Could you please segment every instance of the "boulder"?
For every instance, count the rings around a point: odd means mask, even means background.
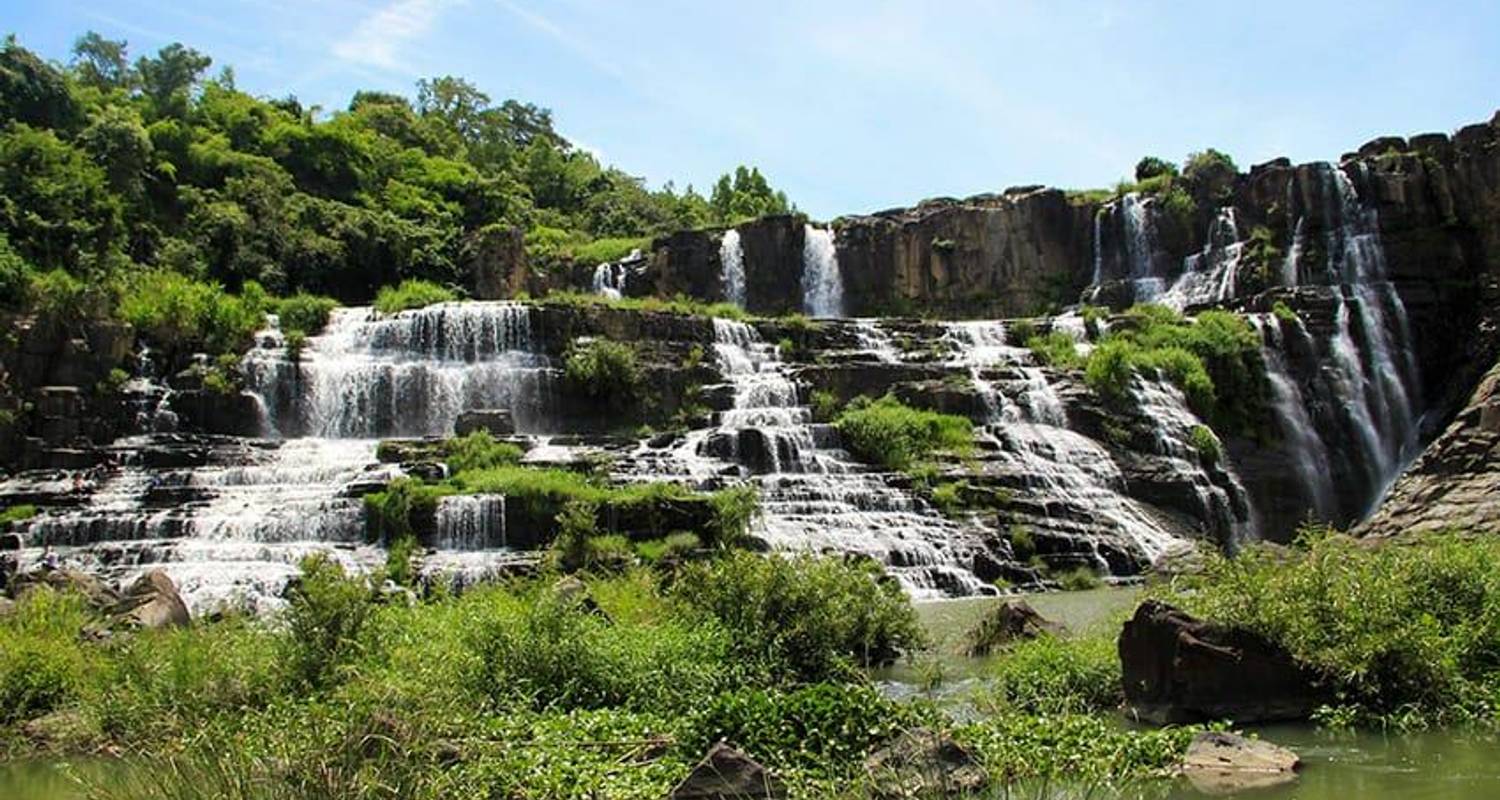
[[[569,575],[558,580],[552,587],[552,591],[561,603],[579,608],[586,613],[600,616],[609,619],[607,615],[594,599],[586,584],[576,576]]]
[[[57,591],[75,591],[83,595],[95,609],[106,609],[112,607],[119,599],[118,594],[99,578],[79,570],[67,567],[43,568],[16,576],[13,595],[17,597],[36,586],[47,586]]]
[[[683,781],[676,786],[668,796],[668,800],[761,800],[786,797],[786,790],[782,783],[763,766],[744,753],[721,741],[714,745],[704,758]]]
[[[973,796],[985,787],[989,779],[988,774],[971,753],[954,741],[948,734],[924,728],[915,728],[904,733],[889,745],[871,755],[865,764],[877,797],[908,797]]]
[[[150,629],[187,626],[191,620],[190,614],[173,581],[163,570],[155,569],[142,575],[127,588],[120,600],[110,611],[113,621],[117,624]]]
[[[1290,750],[1271,743],[1223,732],[1205,731],[1195,735],[1184,758],[1181,770],[1196,790],[1211,795],[1229,795],[1279,785],[1295,780],[1300,766],[1300,758]]]
[[[505,409],[476,409],[461,413],[455,422],[455,436],[465,436],[479,430],[487,431],[493,436],[508,436],[514,434],[516,430],[514,419],[510,411]]]
[[[1281,648],[1253,631],[1201,621],[1165,603],[1148,599],[1123,628],[1118,643],[1127,709],[1136,718],[1159,724],[1211,721],[1228,719],[1239,723],[1306,719],[1323,700],[1314,675]]]
[[[0,551],[20,551],[24,546],[24,540],[20,533],[7,533],[5,534],[0,534]]]
[[[1033,639],[1047,635],[1056,635],[1065,632],[1065,626],[1045,619],[1024,600],[1010,599],[997,604],[966,635],[965,652],[971,656],[980,656],[988,654],[994,649],[1014,642]]]

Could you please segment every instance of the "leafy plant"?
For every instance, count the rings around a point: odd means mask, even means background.
[[[972,447],[972,423],[964,417],[911,408],[889,395],[873,402],[851,403],[834,423],[851,451],[862,460],[892,469],[905,469],[915,463],[920,457],[940,449],[965,452]]]
[[[430,281],[418,279],[403,280],[399,285],[382,287],[375,298],[374,307],[379,313],[387,315],[395,314],[405,310],[417,309],[440,303],[458,300],[457,293],[439,284]]]

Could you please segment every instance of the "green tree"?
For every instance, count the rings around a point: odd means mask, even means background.
[[[30,51],[20,46],[13,35],[7,37],[0,51],[0,119],[17,121],[38,127],[70,129],[80,121],[82,116],[79,106],[68,86],[65,77]]]
[[[143,57],[137,61],[136,67],[142,90],[158,117],[182,117],[186,115],[192,91],[196,88],[204,73],[212,64],[211,58],[179,43],[173,43],[162,48],[155,58]]]
[[[83,84],[105,91],[130,88],[134,77],[129,63],[127,42],[123,40],[109,40],[92,30],[76,39],[72,49],[74,73]]]

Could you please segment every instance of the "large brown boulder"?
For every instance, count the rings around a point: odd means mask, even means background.
[[[1061,624],[1046,619],[1022,599],[1012,599],[1000,602],[983,616],[966,637],[965,652],[972,656],[986,655],[994,649],[1012,643],[1065,632],[1066,628]]]
[[[157,569],[143,574],[127,589],[120,600],[111,610],[111,615],[117,624],[149,629],[189,625],[191,616],[174,583],[164,571]]]
[[[1323,700],[1314,675],[1280,647],[1252,631],[1201,621],[1165,603],[1148,599],[1125,625],[1118,641],[1127,711],[1137,718],[1159,724],[1230,720],[1240,723],[1305,719]]]
[[[782,783],[763,766],[742,752],[722,742],[713,746],[707,755],[694,769],[668,796],[668,800],[764,800],[786,797],[786,792]]]
[[[114,605],[119,599],[118,594],[98,577],[69,567],[61,567],[52,569],[41,569],[16,576],[13,595],[18,598],[27,591],[40,586],[46,586],[61,592],[76,591],[85,597],[91,606],[97,609],[106,609]]]

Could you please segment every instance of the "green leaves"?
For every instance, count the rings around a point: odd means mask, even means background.
[[[909,468],[923,456],[938,448],[963,452],[972,447],[972,424],[967,418],[912,408],[892,396],[888,395],[876,401],[850,404],[838,418],[835,424],[852,453],[863,460],[891,469],[902,470]]]

